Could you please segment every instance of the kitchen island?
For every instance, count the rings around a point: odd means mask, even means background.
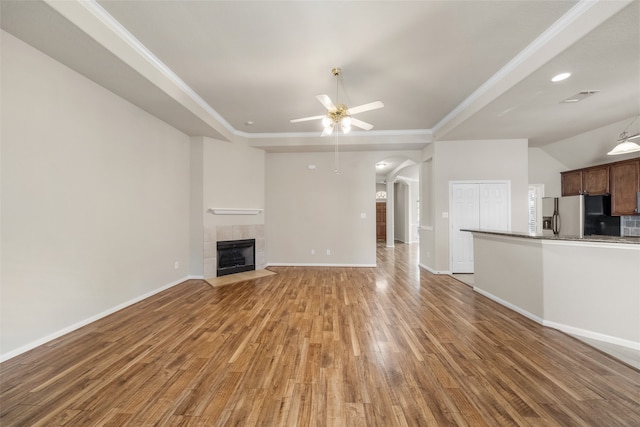
[[[539,323],[574,335],[614,344],[640,351],[640,237],[589,236],[585,237],[541,235],[483,230],[463,230],[472,232],[474,237],[474,290],[514,310]]]

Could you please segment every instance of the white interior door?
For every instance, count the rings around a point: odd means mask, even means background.
[[[507,182],[500,183],[452,183],[451,188],[450,222],[451,228],[450,250],[451,254],[451,273],[474,273],[473,237],[471,233],[460,231],[460,229],[480,229],[500,231],[506,231],[510,229],[510,190]]]
[[[450,221],[451,227],[451,271],[457,273],[473,273],[474,260],[473,257],[473,234],[459,230],[463,229],[478,229],[480,225],[479,190],[479,184],[472,184],[461,183],[452,185]]]
[[[480,200],[480,228],[486,230],[505,231],[509,229],[509,189],[506,183],[485,183],[479,184]]]

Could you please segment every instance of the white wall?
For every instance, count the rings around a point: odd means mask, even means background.
[[[8,34],[2,31],[2,105],[1,128],[2,242],[0,319],[2,358],[9,357],[61,334],[126,304],[183,280],[189,274],[189,138],[185,135]]]
[[[403,199],[401,208],[396,202],[396,213],[394,217],[396,223],[401,223],[402,231],[396,231],[395,239],[407,243],[419,242],[418,226],[418,216],[417,203],[419,199],[420,191],[420,165],[417,163],[405,167],[396,173],[397,180],[396,182],[402,186],[397,186]],[[400,208],[404,211],[400,214]]]
[[[561,197],[561,178],[560,173],[569,169],[541,148],[528,148],[528,172],[529,176],[528,180],[529,184],[544,184],[544,197]]]
[[[265,151],[248,146],[244,138],[236,137],[233,142],[226,142],[204,137],[193,138],[202,144],[203,176],[201,218],[203,226],[203,273],[205,277],[216,277],[216,241],[220,240],[256,238],[256,269],[264,268],[266,264],[264,223],[266,215],[264,211],[256,215],[215,215],[209,210],[213,208],[258,209],[265,210]]]
[[[254,208],[265,209],[265,152],[260,149],[249,147],[244,139],[238,137],[231,143],[203,137],[203,151],[204,173],[203,195],[205,215],[204,220],[205,227],[216,225],[264,224],[264,213],[255,216],[251,215],[235,215],[215,216],[205,211],[210,208]]]
[[[541,323],[544,316],[543,299],[543,254],[541,240],[474,234],[474,290],[507,303],[519,312]]]
[[[474,237],[475,261],[475,290],[540,323],[572,334],[628,347],[635,350],[640,347],[640,246],[632,244],[555,240],[546,240],[476,233]]]
[[[633,344],[636,349],[640,349],[640,248],[633,244],[606,245],[602,244],[586,244],[582,242],[543,241],[544,296],[544,317],[550,326],[578,335],[615,343],[617,339],[625,340],[619,345]]]
[[[421,170],[420,175],[420,228],[419,233],[420,249],[419,254],[421,266],[433,270],[435,266],[435,232],[434,228],[435,206],[435,189],[433,167],[434,144],[430,144],[422,151],[423,160],[420,165]]]
[[[394,205],[395,209],[394,216],[394,236],[396,241],[403,242],[410,242],[410,239],[408,235],[408,226],[407,222],[409,193],[407,184],[403,182],[395,182],[394,199]]]
[[[409,242],[413,243],[419,241],[419,235],[418,231],[419,225],[418,211],[419,189],[419,180],[414,182],[410,182],[408,188],[408,193],[409,201],[408,199],[409,213],[408,236]],[[417,164],[415,167],[417,168]]]
[[[330,152],[298,153],[267,153],[267,201],[266,212],[268,264],[307,265],[376,265],[375,208],[376,173],[375,163],[392,155],[401,155],[416,161],[420,158],[420,152],[415,151],[397,152],[340,152],[340,174],[334,174],[334,154]],[[316,169],[309,169],[309,165],[315,165]],[[327,248],[332,252],[326,255]]]
[[[191,137],[190,140],[190,242],[190,265],[189,269],[191,277],[200,277],[204,278],[204,214],[205,210],[203,206],[204,184],[204,165],[203,154],[204,144],[203,137]]]
[[[422,265],[436,272],[449,272],[449,219],[444,216],[449,214],[449,181],[474,181],[502,180],[511,182],[511,230],[526,232],[527,228],[528,160],[527,140],[523,139],[508,140],[446,141],[435,142],[429,153],[425,151],[424,160],[432,159],[433,212],[434,230],[422,230],[421,239],[421,252],[430,253],[429,257],[421,257]]]
[[[375,161],[369,154],[359,153],[340,153],[340,174],[334,174],[334,153],[267,153],[267,243],[269,264],[375,265],[375,196]],[[307,165],[315,165],[317,169],[309,169]],[[362,219],[360,214],[365,214],[366,218]],[[332,253],[327,256],[327,249]],[[315,249],[315,255],[310,253]]]

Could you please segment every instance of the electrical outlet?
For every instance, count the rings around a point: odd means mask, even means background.
[[[329,249],[327,249],[326,252],[327,255],[331,255],[331,250]]]
[[[312,249],[311,251],[311,255],[315,255],[315,249]]]
[[[179,269],[180,264],[179,261],[175,261],[174,266],[175,269]]]

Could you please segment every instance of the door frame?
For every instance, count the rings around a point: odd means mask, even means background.
[[[387,225],[386,214],[386,208],[387,200],[385,199],[376,199],[376,242],[381,242],[381,241],[386,243],[386,229]],[[378,205],[384,205],[384,213],[385,217],[384,224],[385,230],[384,235],[382,239],[378,239]]]
[[[455,184],[507,184],[507,203],[508,209],[507,216],[507,229],[511,230],[512,207],[511,200],[511,180],[456,180],[454,181],[449,181],[448,202],[448,229],[449,257],[448,255],[449,263],[449,273],[453,275],[453,250],[454,246],[453,242],[454,238],[453,231],[453,218],[451,217],[453,200],[453,188]]]

